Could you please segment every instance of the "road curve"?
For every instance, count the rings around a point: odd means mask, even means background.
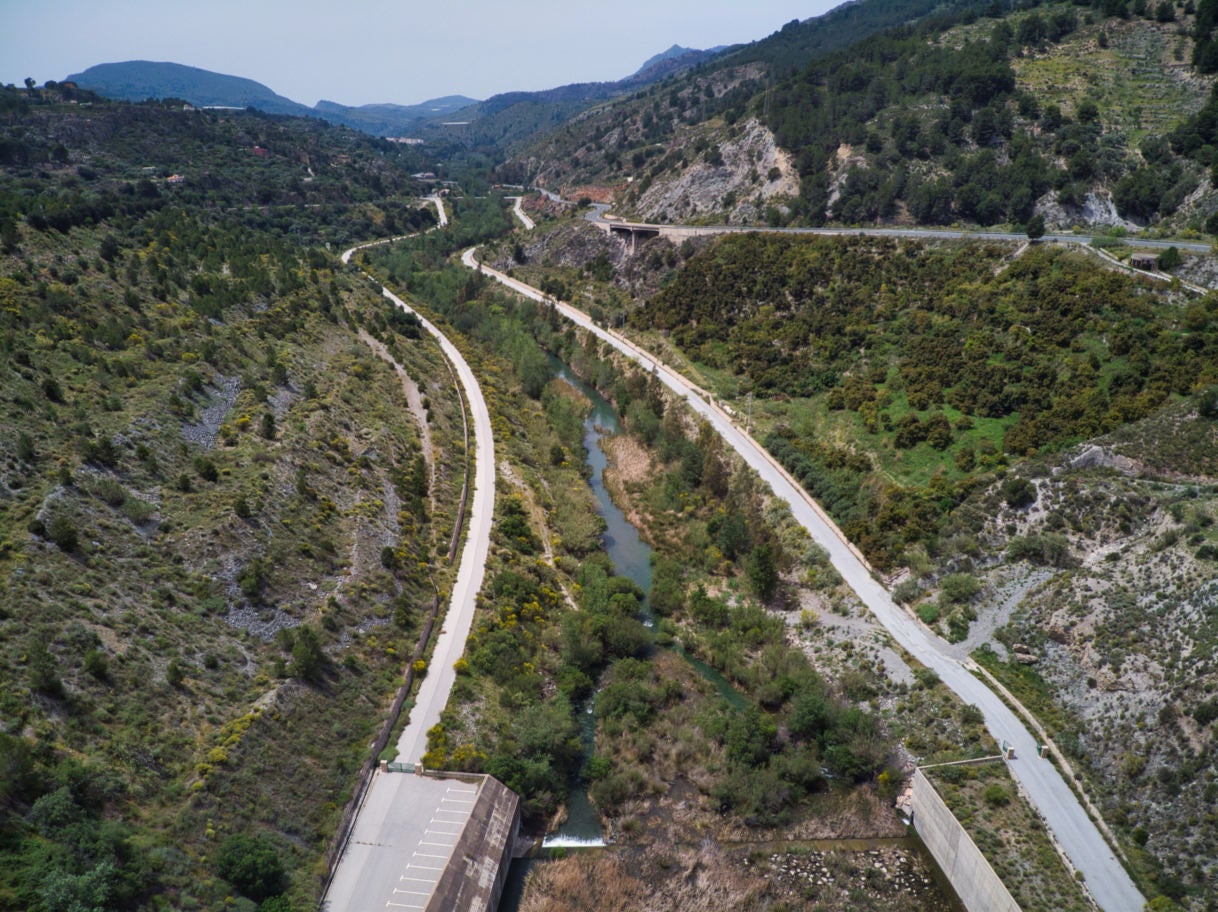
[[[513,214],[519,219],[526,231],[532,231],[535,227],[535,223],[523,210],[522,205],[523,197],[519,196],[513,197],[506,197],[506,199],[514,200]]]
[[[496,479],[493,437],[489,413],[474,374],[460,352],[434,324],[412,310],[404,301],[382,286],[381,293],[397,306],[416,315],[426,330],[435,337],[459,378],[473,420],[475,465],[466,519],[466,535],[457,574],[427,672],[422,681],[407,724],[397,743],[397,761],[412,764],[419,761],[426,749],[427,731],[438,722],[455,680],[454,662],[462,655],[474,617],[476,598],[484,578],[493,518]],[[322,905],[337,912],[355,912],[365,895],[377,895],[382,883],[397,880],[391,865],[371,849],[401,830],[420,813],[409,795],[409,781],[416,777],[375,771],[360,806]],[[343,253],[343,262],[348,262],[357,247]]]
[[[348,249],[341,254],[341,262],[345,265],[349,263],[351,258],[357,251],[369,248],[389,244],[401,240],[417,236],[416,234],[405,234],[382,239],[358,245]],[[438,214],[438,227],[442,228],[447,226],[448,220],[442,200],[437,194],[424,199],[436,206]]]
[[[875,580],[865,559],[810,496],[764,449],[715,404],[712,396],[621,335],[595,325],[588,315],[566,303],[556,302],[537,289],[478,263],[473,248],[463,253],[462,262],[533,300],[551,302],[566,317],[654,373],[665,385],[686,400],[772,488],[816,542],[826,549],[835,568],[900,645],[940,676],[941,680],[965,702],[980,707],[991,735],[1013,747],[1015,757],[1007,766],[1075,868],[1082,873],[1087,888],[1103,912],[1142,912],[1145,901],[1093,821],[1052,763],[1037,756],[1038,740],[996,694],[948,652],[948,645],[896,605],[887,590]]]

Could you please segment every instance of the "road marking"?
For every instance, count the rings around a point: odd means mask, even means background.
[[[447,860],[449,856],[445,855],[430,854],[426,853],[414,852],[412,857],[421,857],[434,858],[443,860]]]

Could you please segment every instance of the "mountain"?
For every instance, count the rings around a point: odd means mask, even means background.
[[[165,98],[178,98],[199,106],[251,107],[266,113],[307,117],[311,116],[378,135],[397,135],[430,118],[441,117],[477,102],[465,96],[446,96],[416,105],[374,104],[353,107],[323,100],[312,108],[277,94],[266,86],[253,80],[169,62],[130,61],[97,65],[67,77],[68,81],[109,98],[131,101]]]
[[[1207,172],[1213,153],[1218,102],[1207,101],[1213,80],[1186,64],[1180,34],[1204,28],[1200,16],[1166,7],[1134,16],[1126,8],[1080,10],[1075,4],[1049,3],[1029,10],[961,3],[931,8],[921,0],[851,4],[810,22],[793,22],[763,41],[727,51],[656,89],[603,106],[513,151],[512,172],[546,187],[614,187],[618,211],[648,219],[855,225],[891,223],[1005,225],[1020,228],[1036,213],[1059,229],[1077,224],[1128,230],[1160,225],[1199,230],[1209,226],[1217,204]]]
[[[326,120],[381,136],[395,135],[414,128],[421,123],[429,120],[447,118],[455,112],[476,104],[478,100],[455,94],[409,106],[381,103],[351,107],[324,100],[318,101],[313,110],[313,114]]]
[[[688,69],[727,50],[729,46],[717,46],[711,49],[701,50],[685,48],[675,44],[667,50],[654,56],[644,63],[628,80],[638,82],[648,81]]]
[[[131,101],[141,101],[152,98],[178,98],[199,106],[251,107],[268,113],[309,116],[315,112],[306,106],[277,94],[263,84],[245,78],[221,74],[195,67],[168,62],[128,61],[95,65],[80,73],[69,75],[66,80],[110,98]]]
[[[677,77],[713,60],[724,53],[724,49],[691,50],[675,46],[651,58],[632,75],[617,81],[569,84],[538,91],[517,91],[502,93],[452,114],[451,120],[462,122],[458,134],[447,126],[431,122],[424,134],[430,138],[454,140],[468,148],[476,148],[500,159],[524,141],[562,126],[598,104],[645,90],[667,79]]]
[[[675,44],[666,50],[648,59],[639,69],[636,74],[645,72],[652,67],[664,62],[680,58],[688,54],[704,53],[694,49],[686,48]]]

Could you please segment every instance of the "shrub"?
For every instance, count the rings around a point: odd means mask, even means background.
[[[1011,797],[1007,791],[1002,785],[995,783],[986,787],[983,793],[983,797],[987,804],[993,807],[1000,807],[1005,806],[1010,803]]]
[[[1070,565],[1071,559],[1068,541],[1065,536],[1057,533],[1048,533],[1041,535],[1018,536],[1010,541],[1007,550],[1007,558],[1012,561],[1024,560],[1037,565],[1063,568]]]
[[[84,655],[84,667],[86,672],[101,682],[108,678],[108,660],[104,652],[96,649],[91,649]]]
[[[919,618],[926,624],[931,625],[937,622],[940,616],[940,608],[935,602],[925,602],[917,606],[916,611]]]
[[[306,625],[298,628],[292,648],[292,674],[306,681],[315,682],[319,679],[324,668],[325,656],[316,633],[312,628]]]
[[[965,573],[954,573],[945,577],[941,585],[940,594],[940,602],[945,605],[950,604],[963,604],[968,602],[980,592],[980,585],[974,577]]]
[[[206,457],[201,456],[194,459],[194,467],[199,476],[206,481],[215,483],[220,476],[217,468],[212,460]]]
[[[1007,505],[1013,509],[1021,509],[1034,503],[1036,499],[1036,488],[1029,480],[1019,477],[1012,477],[1005,480],[1001,487],[1001,494]]]
[[[1198,411],[1200,416],[1213,419],[1218,419],[1218,386],[1214,386],[1209,388],[1201,394],[1198,404]]]
[[[1218,696],[1200,704],[1193,711],[1193,715],[1198,725],[1204,726],[1218,718]]]
[[[62,551],[71,553],[76,550],[79,544],[78,534],[75,526],[71,519],[63,515],[57,515],[51,522],[48,528],[49,537]]]
[[[216,853],[217,873],[245,895],[256,901],[261,901],[281,893],[284,885],[285,875],[283,864],[274,846],[267,839],[241,834],[236,834],[223,841]]]

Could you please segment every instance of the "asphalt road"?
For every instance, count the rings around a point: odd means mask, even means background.
[[[607,218],[605,214],[608,208],[607,204],[595,204],[585,217],[588,221],[606,226],[631,227],[658,230],[673,229],[701,234],[748,233],[765,232],[808,235],[897,237],[934,240],[938,239],[1028,241],[1026,233],[1008,232],[969,231],[950,229],[904,228],[770,228],[763,226],[709,226],[632,222],[617,218]],[[1151,239],[1130,235],[1122,239],[1133,246],[1162,249],[1174,246],[1181,250],[1203,253],[1210,253],[1215,245],[1205,242]],[[1080,244],[1086,245],[1094,241],[1095,235],[1072,234],[1045,234],[1040,241]]]
[[[473,372],[458,349],[432,323],[416,313],[425,329],[435,337],[458,375],[472,417],[475,465],[465,524],[465,539],[457,575],[426,675],[422,681],[407,724],[397,744],[397,762],[416,764],[426,750],[426,732],[439,721],[455,679],[454,663],[462,654],[473,621],[476,597],[482,585],[489,549],[495,497],[495,458],[489,412]],[[417,896],[405,889],[420,872],[401,868],[410,861],[404,853],[414,837],[410,835],[430,800],[426,778],[405,774],[376,771],[367,790],[323,904],[332,912],[380,912],[397,907],[408,909]],[[413,313],[409,306],[385,287],[381,293],[397,306]],[[443,865],[439,859],[420,857],[418,865]],[[343,263],[359,248],[344,252]],[[436,200],[444,224],[443,205]]]
[[[471,811],[478,789],[469,783],[398,773],[376,772],[332,883],[322,904],[326,912],[422,912],[447,865]]]
[[[1086,887],[1104,912],[1142,912],[1145,900],[1073,792],[1049,760],[1037,757],[1037,739],[998,696],[949,653],[949,646],[894,603],[888,591],[875,579],[865,560],[818,505],[766,451],[731,420],[710,395],[619,334],[595,325],[585,313],[560,301],[555,305],[561,314],[644,366],[701,414],[789,506],[794,516],[829,554],[832,564],[899,644],[940,676],[941,680],[965,702],[980,707],[991,735],[1014,748],[1014,757],[1007,766],[1075,868],[1083,874]],[[537,289],[476,262],[474,248],[463,253],[462,262],[537,302],[551,300]]]
[[[417,236],[413,234],[405,234],[358,245],[347,250],[341,255],[341,261],[344,265],[349,263],[351,258],[357,251],[373,247],[392,243],[407,238]],[[436,206],[438,214],[438,227],[442,228],[447,226],[448,218],[441,198],[437,195],[424,198]]]
[[[495,497],[495,465],[493,437],[488,409],[472,370],[458,349],[429,321],[419,315],[420,322],[438,341],[445,355],[456,370],[467,400],[474,430],[475,465],[466,518],[466,539],[442,629],[407,725],[398,741],[398,762],[416,763],[426,750],[426,732],[438,722],[455,679],[454,663],[462,656],[473,619],[477,594],[481,588],[489,549]],[[403,310],[413,312],[407,304],[384,287],[381,293]]]
[[[514,200],[513,212],[520,221],[525,229],[531,232],[535,227],[534,221],[523,211],[522,204],[523,197],[517,196],[515,197],[507,197],[505,198]]]

